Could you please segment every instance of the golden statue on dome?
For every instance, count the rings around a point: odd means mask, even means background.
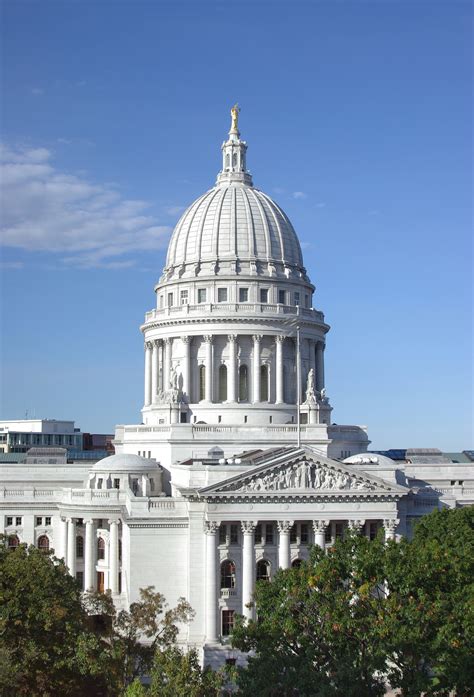
[[[231,126],[231,132],[238,132],[238,120],[239,116],[240,108],[237,103],[230,109],[232,121]]]

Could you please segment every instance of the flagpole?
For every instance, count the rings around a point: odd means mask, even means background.
[[[297,447],[300,448],[301,446],[301,431],[300,426],[301,416],[300,412],[301,394],[301,369],[300,346],[300,328],[299,323],[296,328],[296,350],[297,354],[296,358],[297,386],[296,392],[297,406]]]

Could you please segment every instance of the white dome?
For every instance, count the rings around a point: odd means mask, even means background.
[[[261,261],[302,268],[303,262],[300,245],[293,226],[284,212],[273,200],[261,191],[241,182],[228,182],[219,184],[198,198],[184,213],[175,228],[169,244],[166,265],[167,269],[184,265],[219,260]]]
[[[393,465],[397,464],[391,458],[379,454],[373,453],[367,452],[369,453],[362,453],[351,456],[342,461],[347,464],[366,465],[395,466]]]
[[[157,467],[156,461],[152,459],[146,458],[137,455],[124,453],[122,454],[118,454],[104,458],[93,465],[90,471],[125,472],[148,472]]]

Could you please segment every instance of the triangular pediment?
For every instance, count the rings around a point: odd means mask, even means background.
[[[253,461],[249,462],[250,468],[245,472],[199,490],[199,495],[207,497],[220,496],[291,495],[357,495],[378,494],[382,493],[400,495],[406,494],[408,490],[401,486],[364,472],[326,457],[315,450],[306,447],[297,449],[286,448],[279,450],[269,450],[266,458],[264,452],[259,458],[259,463],[252,467]],[[244,458],[241,464],[245,464]]]

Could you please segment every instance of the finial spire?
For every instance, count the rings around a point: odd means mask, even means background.
[[[240,108],[237,103],[230,108],[231,118],[231,128],[228,135],[228,140],[222,144],[222,150],[223,160],[222,169],[217,178],[217,184],[226,186],[232,182],[238,182],[253,187],[252,178],[246,167],[246,157],[247,145],[245,141],[240,140],[240,133],[238,129],[238,123]]]
[[[231,128],[228,135],[235,135],[239,136],[240,134],[238,128],[238,123],[240,108],[237,103],[230,109],[231,115]]]

